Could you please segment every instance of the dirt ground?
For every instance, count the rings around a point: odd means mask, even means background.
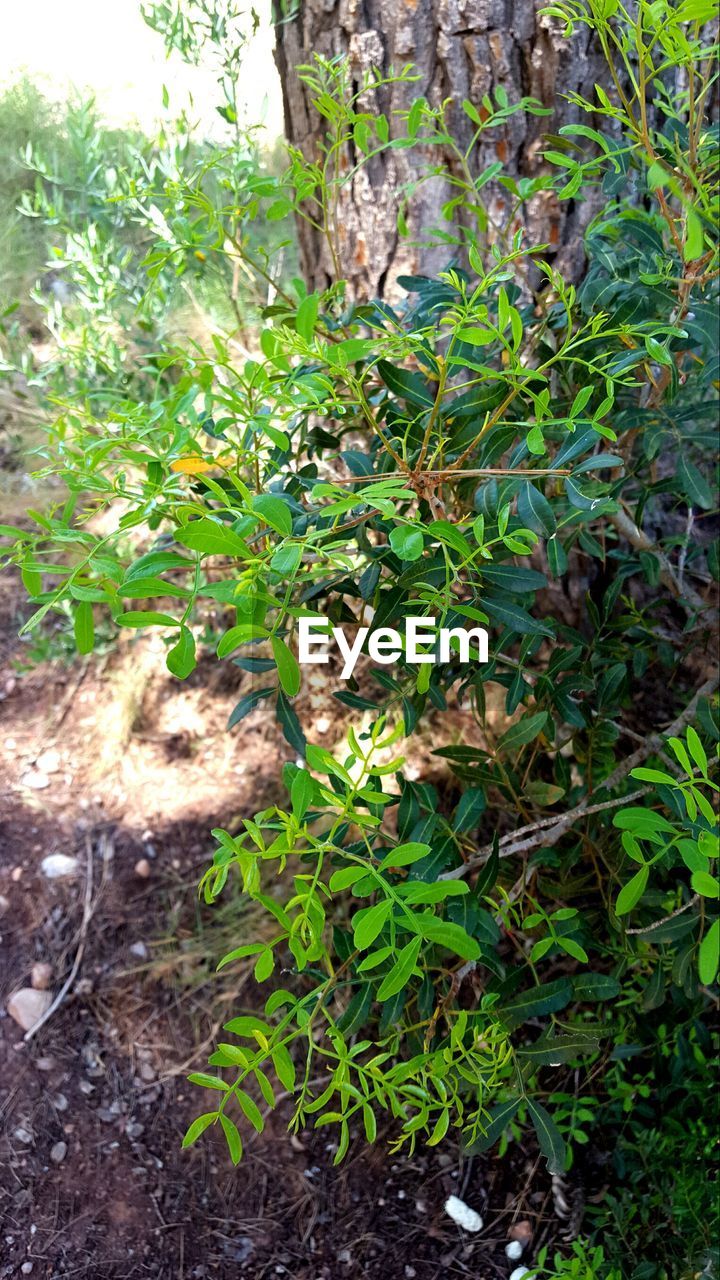
[[[112,653],[70,663],[55,659],[26,670],[26,645],[16,639],[22,599],[8,580],[3,586],[0,665],[0,1277],[157,1277],[166,1280],[285,1277],[301,1280],[507,1278],[511,1269],[504,1252],[510,1230],[523,1220],[534,1230],[533,1250],[559,1233],[548,1174],[532,1148],[515,1147],[506,1160],[463,1158],[455,1146],[393,1158],[382,1135],[372,1149],[357,1134],[348,1157],[336,1170],[327,1130],[287,1136],[290,1101],[281,1102],[262,1135],[248,1142],[242,1165],[233,1170],[222,1142],[208,1135],[187,1153],[180,1150],[181,1135],[200,1107],[198,1091],[185,1080],[188,1070],[202,1068],[217,1030],[230,1015],[260,1007],[265,996],[248,971],[217,979],[213,969],[223,951],[251,937],[247,906],[231,891],[226,904],[208,909],[197,902],[196,883],[213,850],[209,830],[278,800],[279,768],[293,753],[262,706],[228,734],[226,720],[249,678],[234,667],[229,677],[212,661],[182,685],[166,676],[153,642],[128,642]],[[50,965],[50,989],[56,994],[78,966],[65,997],[43,1028],[29,1042],[5,1010],[11,993],[27,985],[37,962]],[[444,1200],[454,1191],[483,1214],[487,1226],[477,1235],[464,1234],[443,1212]],[[326,692],[320,687],[301,708],[317,739],[332,744]],[[77,860],[68,875],[50,879],[40,864],[53,853]]]

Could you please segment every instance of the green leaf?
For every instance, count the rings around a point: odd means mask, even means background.
[[[409,372],[401,368],[396,368],[385,360],[379,360],[376,367],[379,374],[386,386],[396,395],[416,406],[423,408],[431,407],[434,403],[434,398],[422,377],[415,373]]]
[[[699,736],[694,728],[691,725],[687,730],[687,745],[693,760],[704,776],[707,776],[708,768],[708,759]]]
[[[548,1170],[551,1174],[562,1174],[565,1168],[566,1152],[565,1143],[553,1119],[542,1105],[529,1098],[526,1103],[537,1137],[541,1152],[546,1158]]]
[[[389,539],[391,547],[397,556],[404,561],[414,561],[420,558],[424,548],[424,540],[422,531],[416,526],[397,525],[391,531]]]
[[[453,829],[457,834],[476,829],[481,816],[485,811],[487,803],[485,792],[482,788],[471,788],[464,792],[454,814],[452,822]]]
[[[189,1082],[200,1086],[206,1088],[224,1093],[228,1092],[229,1087],[223,1080],[216,1076],[201,1072],[190,1073],[187,1078]]]
[[[199,1116],[191,1123],[184,1136],[182,1142],[182,1148],[184,1149],[194,1144],[195,1142],[207,1128],[217,1120],[218,1116],[218,1112],[211,1112]]]
[[[160,578],[150,576],[134,578],[118,587],[118,593],[122,598],[137,599],[151,599],[166,596],[187,599],[191,593],[186,589],[174,583],[169,583]]]
[[[230,528],[208,517],[204,517],[189,523],[175,532],[175,540],[189,549],[196,550],[204,554],[225,555],[247,559],[252,558],[252,554],[246,542]]]
[[[681,487],[689,502],[704,509],[711,509],[714,505],[713,493],[706,479],[695,465],[681,451],[677,469],[677,477]]]
[[[482,951],[476,940],[471,937],[462,926],[439,918],[429,913],[421,915],[421,926],[423,936],[426,940],[446,948],[467,961],[478,959]]]
[[[304,756],[306,748],[306,740],[296,712],[282,691],[278,691],[276,703],[276,714],[287,742],[299,755]]]
[[[319,304],[319,297],[317,293],[313,293],[304,298],[298,308],[296,316],[296,330],[308,343],[312,341],[318,314]]]
[[[283,536],[289,536],[292,532],[292,515],[289,507],[278,495],[263,493],[254,496],[252,502],[253,510],[259,514],[265,523]]]
[[[383,981],[377,993],[377,1000],[384,1001],[389,999],[406,986],[412,974],[423,940],[418,936],[410,941],[398,954],[395,963]]]
[[[497,749],[513,750],[534,740],[542,730],[548,718],[548,713],[543,711],[529,716],[525,716],[506,731],[499,740]]]
[[[521,1102],[521,1098],[514,1098],[497,1105],[490,1109],[487,1122],[483,1136],[476,1141],[468,1145],[466,1149],[469,1154],[481,1153],[489,1149],[501,1136],[518,1111]]]
[[[276,1073],[280,1082],[287,1091],[291,1093],[295,1090],[296,1073],[294,1064],[287,1048],[283,1045],[277,1045],[271,1052],[271,1056]]]
[[[352,921],[355,947],[359,950],[366,950],[375,940],[382,930],[392,910],[392,903],[390,899],[385,899],[368,908],[364,908],[356,912]]]
[[[518,605],[508,600],[501,601],[494,597],[484,599],[484,606],[491,617],[519,634],[544,635],[554,639],[554,633],[546,623],[534,618]]]
[[[240,699],[231,713],[227,725],[227,729],[230,730],[250,713],[259,702],[272,695],[275,691],[273,687],[267,687],[259,689],[255,689]]]
[[[642,897],[648,882],[649,872],[647,866],[643,866],[622,889],[618,896],[615,909],[618,916],[624,915],[630,912]]]
[[[720,895],[720,884],[715,876],[703,870],[698,870],[693,873],[691,877],[691,885],[694,891],[705,898],[712,899],[717,899]]]
[[[720,919],[716,919],[703,938],[699,949],[698,964],[699,977],[702,984],[708,986],[714,982],[720,962]]]
[[[292,780],[290,795],[293,814],[301,821],[311,802],[314,789],[314,782],[307,770],[300,768]],[[359,869],[351,868],[352,872]]]
[[[596,1053],[599,1049],[599,1041],[596,1036],[585,1034],[581,1026],[569,1033],[556,1035],[550,1032],[543,1033],[532,1045],[521,1046],[517,1051],[519,1057],[528,1059],[538,1065],[552,1065],[574,1060],[580,1057]]]
[[[551,982],[532,987],[496,1009],[509,1030],[512,1030],[531,1018],[558,1011],[568,1004],[573,994],[571,984],[568,978],[563,977]]]
[[[271,636],[271,645],[276,664],[281,685],[287,697],[293,697],[298,693],[301,682],[301,674],[298,662],[294,654],[281,638],[277,636]]]
[[[274,572],[291,577],[298,567],[302,559],[302,547],[300,543],[293,542],[284,544],[277,548],[270,561],[270,567]]]
[[[700,218],[693,208],[686,207],[686,234],[683,246],[683,261],[687,263],[699,259],[704,254],[705,241],[703,225]]]
[[[76,605],[73,619],[75,642],[78,653],[82,655],[87,655],[93,651],[95,639],[94,624],[92,604],[86,600]]]
[[[219,1118],[226,1140],[231,1160],[234,1166],[240,1162],[242,1155],[242,1142],[237,1128],[233,1121],[224,1113],[220,1113]]]
[[[181,624],[180,636],[177,642],[168,652],[166,658],[166,664],[169,671],[178,678],[182,680],[188,677],[196,667],[195,642],[193,634],[187,626]]]
[[[600,973],[586,972],[577,975],[572,978],[572,987],[575,998],[580,1002],[592,1002],[617,998],[621,990],[620,984],[613,976]]]
[[[524,482],[518,493],[517,506],[518,516],[524,525],[546,538],[552,537],[557,527],[555,518],[551,505],[542,493],[529,482]]]
[[[264,1128],[264,1121],[257,1105],[251,1096],[239,1088],[235,1088],[234,1095],[239,1105],[245,1116],[258,1133],[262,1132]]]
[[[263,627],[247,623],[230,628],[221,638],[217,647],[217,656],[222,659],[242,644],[254,639],[262,639],[268,636],[267,630]]]
[[[431,852],[431,845],[415,842],[410,842],[398,846],[387,853],[378,866],[378,870],[382,871],[388,868],[398,868],[410,865]]]
[[[128,611],[118,616],[116,620],[118,625],[138,629],[150,626],[160,625],[177,627],[181,625],[177,619],[167,614],[150,611]]]

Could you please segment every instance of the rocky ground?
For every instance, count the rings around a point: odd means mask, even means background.
[[[297,1280],[429,1280],[453,1276],[507,1280],[512,1268],[504,1249],[513,1235],[533,1239],[525,1256],[559,1231],[549,1178],[535,1150],[516,1146],[506,1158],[463,1159],[451,1142],[441,1150],[391,1158],[384,1137],[369,1150],[359,1134],[341,1168],[332,1166],[333,1147],[326,1130],[288,1137],[289,1101],[281,1102],[262,1135],[249,1142],[243,1163],[233,1170],[221,1141],[209,1135],[188,1153],[180,1151],[181,1136],[200,1105],[186,1073],[202,1065],[224,1019],[261,1003],[261,993],[248,971],[217,979],[214,966],[225,949],[252,936],[253,921],[236,891],[211,911],[198,903],[195,886],[213,848],[209,830],[277,800],[280,766],[292,753],[262,707],[229,734],[225,724],[248,679],[233,667],[229,678],[213,663],[182,685],[167,678],[151,644],[130,644],[78,663],[51,658],[29,667],[27,647],[16,639],[22,605],[13,585],[5,583],[0,664],[0,955],[0,1277],[184,1280],[287,1277]],[[302,709],[318,740],[331,744],[337,724],[318,689]],[[449,1194],[461,1195],[486,1221],[482,1232],[465,1232],[442,1211]],[[42,1027],[26,1041],[23,1029],[61,997]]]

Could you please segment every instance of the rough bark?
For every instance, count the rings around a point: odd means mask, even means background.
[[[582,30],[571,40],[564,38],[556,21],[539,15],[545,0],[301,0],[296,15],[277,24],[276,57],[283,88],[287,139],[309,158],[316,159],[325,124],[312,107],[296,68],[311,61],[314,52],[329,56],[347,54],[355,82],[370,65],[386,73],[412,62],[421,79],[379,91],[367,105],[389,116],[423,94],[433,106],[451,97],[450,123],[457,138],[466,146],[474,129],[461,107],[464,98],[479,106],[483,95],[504,86],[511,103],[528,94],[554,110],[554,117],[516,114],[469,158],[474,176],[499,158],[511,175],[534,177],[541,171],[541,136],[585,115],[561,96],[574,91],[593,97],[593,84],[603,78],[603,68],[590,36]],[[392,151],[374,159],[343,188],[339,220],[341,269],[357,297],[392,296],[397,274],[430,273],[449,265],[449,248],[418,246],[424,230],[442,224],[441,207],[452,194],[447,182],[439,177],[422,186],[414,196],[407,238],[398,235],[395,215],[403,186],[418,176],[424,159],[415,151]],[[591,200],[560,202],[546,193],[528,203],[523,216],[529,242],[555,245],[556,264],[572,279],[582,270],[582,231],[598,206]],[[334,278],[327,247],[318,233],[301,222],[299,231],[302,265],[310,286],[322,289]],[[501,188],[488,189],[493,213],[502,221],[505,195]],[[274,0],[277,19],[280,0]]]

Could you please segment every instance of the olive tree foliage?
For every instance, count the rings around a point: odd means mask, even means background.
[[[279,1087],[295,1098],[293,1125],[333,1126],[340,1161],[359,1130],[371,1141],[387,1115],[396,1148],[438,1143],[449,1133],[485,1148],[532,1124],[551,1171],[563,1170],[579,1140],[574,1091],[563,1087],[581,1066],[601,1074],[613,1048],[633,1041],[641,1014],[668,1001],[681,1018],[702,1018],[717,971],[716,685],[710,651],[717,543],[703,532],[716,501],[711,466],[716,407],[717,135],[709,110],[716,71],[708,2],[641,2],[630,12],[615,0],[560,0],[548,15],[598,43],[608,70],[589,98],[572,94],[578,117],[545,145],[547,172],[532,179],[459,165],[450,179],[458,211],[452,241],[442,220],[434,244],[447,263],[434,274],[400,275],[398,302],[358,295],[337,272],[321,290],[273,276],[271,253],[252,247],[254,220],[307,222],[334,268],[342,265],[341,212],[347,184],[380,156],[416,155],[418,189],[459,145],[450,120],[460,109],[474,149],[490,145],[515,119],[543,120],[544,104],[500,89],[460,106],[418,96],[387,118],[364,104],[414,81],[412,68],[366,69],[358,86],[346,61],[319,56],[300,73],[306,97],[325,125],[314,159],[294,147],[279,179],[244,167],[209,197],[203,165],[153,190],[155,240],[144,258],[151,289],[214,257],[240,262],[265,299],[258,351],[242,356],[232,333],[160,356],[123,395],[87,395],[73,370],[47,445],[47,471],[65,482],[66,498],[23,528],[2,527],[35,605],[26,632],[53,612],[71,619],[80,653],[91,651],[97,625],[161,632],[171,673],[195,680],[199,646],[248,675],[232,726],[256,709],[277,716],[290,748],[283,774],[288,799],[213,835],[218,846],[201,888],[210,904],[233,875],[268,916],[260,937],[242,937],[220,964],[252,966],[263,1013],[238,1011],[196,1082],[210,1099],[185,1138],[189,1145],[210,1125],[223,1129],[233,1160],[241,1158],[243,1128],[260,1128]],[[361,678],[327,683],[348,723],[337,751],[306,741],[296,640],[300,619],[401,630],[408,616],[432,618],[437,628],[487,627],[488,662],[439,661],[363,667]],[[585,236],[589,268],[580,288],[566,280],[527,231],[523,211],[542,189],[560,206],[590,198],[603,207]],[[431,718],[437,757],[458,783],[454,802],[403,766],[414,736]],[[506,221],[490,235],[486,191],[490,179],[506,192]],[[149,202],[139,180],[126,206],[141,218]],[[500,693],[503,719],[486,714]],[[353,145],[355,170],[339,162]]]

